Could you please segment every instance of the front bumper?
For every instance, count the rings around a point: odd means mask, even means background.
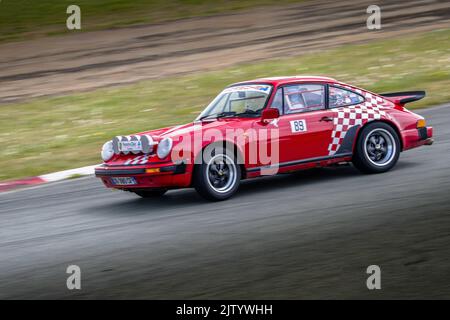
[[[424,145],[430,145],[434,143],[433,134],[433,127],[424,127],[422,128],[407,130],[402,132],[403,140],[403,146],[404,144],[403,150],[407,150]]]
[[[125,189],[158,188],[167,188],[188,187],[191,182],[191,168],[184,163],[179,164],[169,163],[168,164],[157,166],[148,165],[144,166],[109,166],[105,165],[95,168],[95,173],[96,177],[100,178],[106,187],[110,188]],[[136,184],[132,185],[119,185],[113,184],[112,179],[114,177],[132,177],[136,180]]]

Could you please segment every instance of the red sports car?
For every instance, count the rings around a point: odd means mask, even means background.
[[[130,191],[142,197],[159,197],[169,189],[193,187],[204,197],[211,200],[225,200],[236,192],[242,179],[287,172],[351,161],[356,168],[366,173],[380,173],[390,170],[397,162],[400,152],[423,145],[432,145],[432,127],[427,127],[424,118],[406,109],[403,105],[424,98],[426,92],[420,91],[377,94],[325,77],[295,77],[265,78],[233,84],[224,89],[193,122],[184,125],[148,131],[126,136],[118,136],[104,144],[101,153],[104,163],[95,170],[96,176],[102,180],[106,187]]]

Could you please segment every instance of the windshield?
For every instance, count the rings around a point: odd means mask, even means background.
[[[200,120],[209,117],[232,116],[252,116],[259,115],[262,110],[265,106],[270,94],[272,85],[254,84],[256,85],[242,85],[229,87],[222,91],[205,109],[196,120]]]

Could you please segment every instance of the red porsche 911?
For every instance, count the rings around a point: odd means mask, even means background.
[[[117,136],[104,144],[101,153],[104,163],[95,169],[95,173],[107,187],[133,192],[142,197],[159,197],[170,189],[193,187],[204,197],[210,200],[225,200],[236,192],[242,179],[288,172],[315,167],[322,167],[344,162],[352,162],[355,167],[366,173],[379,173],[389,171],[398,161],[400,152],[423,145],[432,145],[433,127],[428,127],[424,118],[406,109],[404,104],[422,99],[426,92],[419,91],[377,94],[326,77],[296,76],[257,79],[233,84],[224,89],[192,123],[123,136]]]

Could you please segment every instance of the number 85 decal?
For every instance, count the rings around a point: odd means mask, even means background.
[[[292,120],[294,121],[290,121],[291,128],[291,132],[295,133],[298,132],[306,132],[307,130],[306,121],[304,120]]]

